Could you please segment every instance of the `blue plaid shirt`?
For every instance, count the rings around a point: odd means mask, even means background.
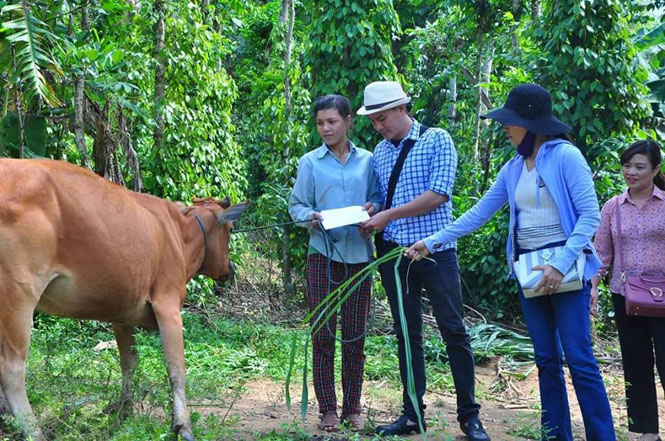
[[[373,166],[379,181],[383,204],[385,205],[390,175],[406,139],[412,138],[416,141],[406,158],[394,192],[392,207],[403,205],[413,200],[428,190],[449,196],[449,200],[432,211],[422,215],[397,219],[389,223],[384,232],[384,240],[396,242],[399,246],[409,246],[417,241],[433,234],[452,222],[452,189],[455,179],[457,164],[457,154],[451,137],[444,129],[430,128],[420,137],[420,124],[414,118],[412,128],[396,148],[389,140],[384,140],[375,147],[373,159]],[[456,242],[450,242],[441,247],[437,251],[456,247]]]

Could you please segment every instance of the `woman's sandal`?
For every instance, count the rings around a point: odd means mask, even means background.
[[[336,412],[327,412],[321,416],[321,421],[317,424],[317,428],[324,431],[331,432],[338,431],[339,429],[340,420]]]
[[[364,428],[364,424],[360,414],[353,413],[355,414],[350,414],[342,416],[342,422],[349,426],[352,431],[357,432],[361,432]]]

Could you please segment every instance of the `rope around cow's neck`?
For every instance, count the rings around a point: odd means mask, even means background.
[[[194,217],[199,225],[201,230],[203,234],[204,244],[204,257],[200,267],[202,267],[207,257],[208,252],[208,248],[207,233],[203,224],[200,218],[197,214],[194,214]]]

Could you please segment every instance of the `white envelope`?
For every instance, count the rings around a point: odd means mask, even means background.
[[[323,218],[322,223],[323,227],[328,230],[343,226],[356,224],[369,219],[368,213],[364,210],[362,206],[349,206],[344,208],[325,210],[321,211],[320,213]]]

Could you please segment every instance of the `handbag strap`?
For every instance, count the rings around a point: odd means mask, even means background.
[[[394,166],[393,167],[389,180],[386,201],[385,210],[391,208],[392,202],[398,179],[404,164],[406,157],[411,149],[417,141],[409,137],[404,143]],[[420,125],[419,138],[428,130],[428,126]]]
[[[622,230],[621,226],[620,203],[617,197],[617,204],[615,208],[615,215],[617,230],[617,239],[616,241],[618,258],[621,269],[621,279],[625,284],[625,271],[623,251],[622,244]]]

